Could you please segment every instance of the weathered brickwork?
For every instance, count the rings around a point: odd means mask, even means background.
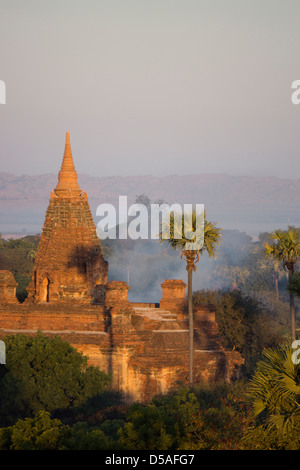
[[[0,271],[0,339],[10,334],[23,333],[34,335],[41,331],[48,336],[59,335],[88,357],[90,363],[112,374],[112,387],[123,392],[126,399],[146,401],[157,393],[164,393],[179,382],[188,383],[189,345],[186,285],[182,280],[167,280],[162,283],[162,299],[154,304],[129,302],[128,297],[129,286],[124,282],[116,281],[107,282],[108,265],[103,256],[100,240],[97,236],[86,194],[79,187],[72,157],[69,138],[67,133],[65,152],[57,186],[51,194],[37,255],[34,264],[32,280],[28,288],[28,299],[22,304],[18,303],[15,294],[16,284],[12,275],[6,271]],[[202,305],[194,313],[194,382],[207,382],[221,379],[230,381],[238,377],[243,360],[237,351],[226,351],[222,345],[217,326],[213,306]]]
[[[1,270],[3,271],[0,271],[0,298],[2,302],[11,303],[17,303],[16,292],[17,283],[13,275],[10,271],[5,270]]]

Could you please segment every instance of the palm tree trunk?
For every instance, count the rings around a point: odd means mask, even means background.
[[[292,341],[295,341],[296,339],[295,320],[295,313],[294,296],[291,292],[290,294],[290,311],[291,329]],[[293,275],[293,271],[291,270],[289,270],[289,277],[290,281]]]
[[[278,301],[279,299],[279,294],[278,281],[278,277],[276,277],[275,280],[275,287],[276,297]]]
[[[291,322],[292,340],[293,341],[297,340],[296,339],[295,321],[295,312],[294,299],[294,295],[292,294],[290,294],[290,306]]]
[[[194,332],[193,325],[193,315],[192,294],[192,275],[193,271],[192,267],[188,264],[187,268],[188,272],[188,308],[189,330],[189,383],[192,384],[193,382],[193,336]]]

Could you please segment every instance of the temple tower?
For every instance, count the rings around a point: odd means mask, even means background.
[[[32,280],[28,287],[28,302],[54,302],[75,301],[87,303],[102,303],[104,299],[105,286],[107,282],[108,263],[104,259],[100,240],[97,235],[95,226],[89,206],[87,195],[78,185],[77,174],[74,166],[70,143],[70,136],[68,131],[66,137],[65,150],[56,188],[51,193],[48,207],[33,270]]]

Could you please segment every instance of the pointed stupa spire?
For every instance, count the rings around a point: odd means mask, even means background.
[[[77,173],[74,166],[71,148],[70,141],[70,134],[68,130],[66,134],[65,149],[63,159],[60,171],[58,177],[58,183],[54,191],[57,196],[64,197],[69,197],[78,196],[81,192],[77,179]]]

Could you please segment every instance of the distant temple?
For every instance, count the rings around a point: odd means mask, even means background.
[[[185,296],[186,284],[181,280],[167,280],[162,283],[162,297],[159,303],[135,303],[128,300],[129,287],[126,282],[116,281],[107,282],[108,264],[104,258],[100,240],[97,235],[86,193],[80,189],[72,156],[69,132],[67,132],[65,150],[56,188],[51,193],[42,233],[25,302],[19,303],[16,298],[16,282],[10,271],[0,271],[0,339],[10,334],[21,333],[33,335],[40,331],[49,336],[58,335],[88,357],[90,363],[112,374],[112,387],[122,392],[127,400],[146,401],[157,393],[164,393],[179,382],[188,383],[189,369],[189,346],[187,301]],[[223,380],[229,381],[238,378],[243,360],[238,351],[228,351],[222,346],[213,306],[205,305],[194,310],[194,383]]]

